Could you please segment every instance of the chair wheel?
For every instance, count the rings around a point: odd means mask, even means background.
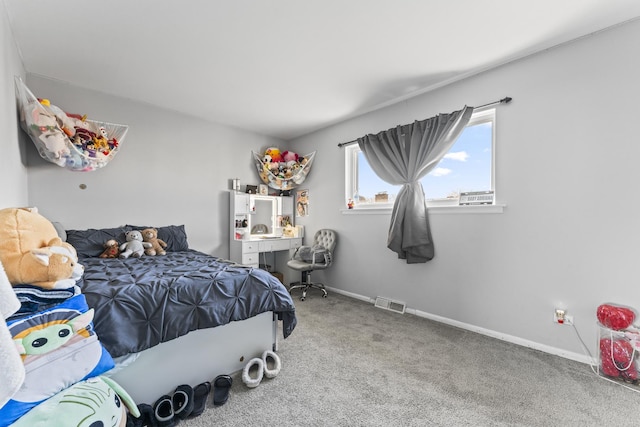
[[[327,294],[323,294],[322,296],[323,298],[327,298]]]
[[[305,297],[301,297],[300,299],[301,301],[305,301]]]

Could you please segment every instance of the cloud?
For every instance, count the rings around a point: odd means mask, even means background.
[[[451,173],[452,171],[453,170],[446,168],[442,168],[440,167],[435,169],[431,172],[429,174],[436,177],[443,176],[445,176]]]
[[[466,162],[469,157],[468,153],[464,151],[459,151],[461,152],[455,152],[449,153],[444,156],[445,159],[449,159],[459,161]]]

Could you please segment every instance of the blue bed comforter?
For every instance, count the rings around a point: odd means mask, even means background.
[[[138,352],[186,334],[194,330],[214,327],[249,318],[267,311],[274,311],[282,321],[284,338],[288,337],[296,325],[295,307],[287,290],[279,280],[266,271],[242,266],[196,251],[188,250],[179,252],[169,252],[164,256],[121,259],[106,259],[94,257],[81,257],[79,261],[85,266],[85,273],[78,283],[90,307],[95,309],[94,328],[103,345],[113,357]]]

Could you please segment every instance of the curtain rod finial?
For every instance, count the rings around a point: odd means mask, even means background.
[[[506,97],[504,98],[499,102],[504,103],[508,103],[512,101],[512,98],[510,97]]]

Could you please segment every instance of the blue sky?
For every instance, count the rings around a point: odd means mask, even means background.
[[[434,199],[445,198],[453,192],[476,191],[491,190],[491,146],[492,136],[491,123],[484,123],[466,127],[450,151],[430,173],[421,180],[427,199]],[[376,176],[370,168],[361,152],[358,159],[359,168],[359,195],[364,197],[371,198],[377,193],[385,191],[389,194],[396,194],[400,188],[386,183]]]

